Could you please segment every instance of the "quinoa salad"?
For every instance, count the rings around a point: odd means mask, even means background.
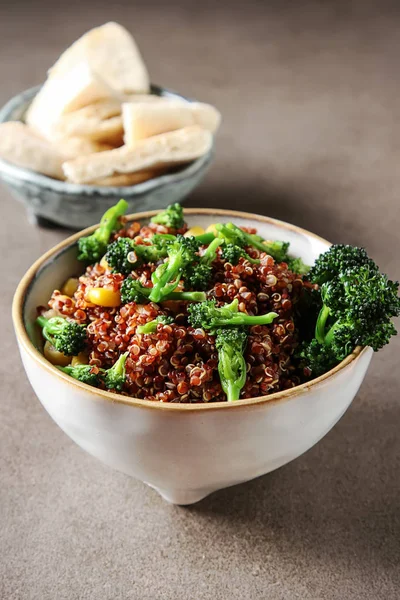
[[[78,257],[82,262],[82,273],[72,274],[62,287],[53,291],[47,307],[38,307],[37,323],[42,332],[44,356],[66,374],[84,383],[131,397],[157,402],[190,403],[232,401],[263,396],[291,388],[328,371],[346,357],[358,345],[369,345],[378,351],[396,332],[390,318],[400,313],[397,282],[388,280],[362,248],[340,245],[333,246],[310,267],[299,258],[290,255],[288,242],[278,240],[264,240],[255,229],[237,227],[234,223],[216,223],[205,230],[185,222],[182,208],[177,204],[168,207],[145,224],[125,221],[126,202],[122,200],[106,212],[99,226],[92,235],[80,239],[77,246]]]

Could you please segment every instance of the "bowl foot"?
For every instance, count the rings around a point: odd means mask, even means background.
[[[207,488],[193,490],[175,489],[167,489],[158,488],[150,484],[147,484],[160,494],[161,497],[169,503],[182,506],[186,505],[190,505],[198,502],[209,495],[215,491],[214,489],[205,489]]]

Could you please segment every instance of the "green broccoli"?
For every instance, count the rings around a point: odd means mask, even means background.
[[[226,243],[222,248],[222,259],[226,262],[230,263],[232,265],[237,265],[240,258],[244,258],[252,264],[260,264],[260,260],[251,258],[244,250],[243,248],[239,246],[232,243]]]
[[[151,291],[151,288],[147,288],[142,285],[139,280],[135,279],[131,277],[127,277],[122,283],[120,291],[121,295],[121,300],[123,304],[130,303],[130,302],[141,303],[141,304],[149,302],[148,297]]]
[[[315,326],[315,338],[301,347],[299,356],[304,365],[310,368],[313,375],[325,372],[349,355],[357,345],[370,346],[376,351],[389,342],[390,338],[397,332],[390,318],[400,315],[400,300],[398,296],[399,283],[388,280],[386,275],[380,273],[378,267],[367,255],[364,249],[346,246],[337,246],[332,248],[318,258],[310,273],[321,283],[319,291],[321,307]]]
[[[149,299],[154,302],[159,302],[166,298],[169,294],[175,290],[179,283],[185,270],[189,265],[198,260],[197,252],[199,248],[199,244],[194,237],[185,237],[179,234],[175,241],[168,244],[167,250],[168,254],[166,262],[159,265],[152,275],[153,287],[150,294]]]
[[[219,327],[232,326],[241,326],[266,325],[271,323],[279,314],[272,312],[262,315],[253,316],[238,311],[238,300],[236,299],[230,303],[218,308],[214,299],[198,304],[193,304],[188,307],[189,321],[192,326],[202,328],[208,330],[212,330]]]
[[[128,274],[140,264],[154,263],[167,256],[167,245],[163,248],[153,245],[135,244],[134,240],[130,238],[125,238],[121,237],[108,246],[105,258],[107,263],[111,268],[113,272],[124,274]]]
[[[325,252],[319,256],[314,265],[309,271],[308,279],[314,283],[320,285],[332,279],[342,273],[347,269],[353,267],[359,267],[364,265],[368,266],[371,271],[379,271],[378,267],[372,259],[368,255],[364,248],[340,244],[333,245]]]
[[[246,363],[243,355],[247,339],[247,333],[241,328],[236,327],[234,328],[225,328],[217,329],[216,334],[216,346],[218,353],[218,368],[221,384],[228,401],[234,401],[239,399],[241,391],[246,381]]]
[[[42,334],[45,339],[49,341],[54,348],[67,356],[73,356],[78,354],[84,349],[86,341],[86,326],[73,322],[61,317],[52,317],[48,319],[43,316],[39,316],[36,320],[37,324],[42,328]]]
[[[216,236],[211,232],[205,232],[205,233],[198,235],[194,236],[198,242],[202,245],[210,245],[215,238]]]
[[[254,234],[250,234],[244,231],[232,223],[227,223],[225,224],[217,224],[216,227],[219,237],[221,237],[225,240],[227,244],[232,244],[242,248],[251,247],[258,249],[259,251],[268,253],[278,262],[283,262],[287,257],[287,251],[289,247],[289,243],[276,241],[273,242],[264,240],[261,236]]]
[[[277,263],[286,262],[287,264],[290,260],[288,254],[288,250],[290,245],[289,242],[277,241],[263,241],[264,250],[263,251],[272,256]]]
[[[110,208],[104,213],[99,226],[92,235],[80,238],[78,242],[78,250],[79,248],[78,260],[85,261],[92,264],[99,261],[105,253],[112,233],[120,228],[120,217],[126,213],[129,204],[125,200],[121,199],[118,203]]]
[[[144,304],[150,302],[149,298],[152,288],[146,288],[137,280],[136,280],[131,277],[127,277],[123,282],[121,288],[121,298],[123,303],[135,302],[137,303]],[[206,294],[203,292],[172,292],[162,300],[171,300],[193,302],[204,302],[206,299]]]
[[[206,290],[209,286],[212,275],[212,262],[216,259],[218,248],[224,241],[220,238],[214,238],[198,262],[188,265],[183,275],[185,282],[185,286],[200,290]]]
[[[250,234],[244,231],[232,223],[227,223],[225,224],[218,224],[215,226],[219,237],[223,238],[227,244],[233,244],[242,248],[251,247],[251,246],[265,252],[264,240],[259,236],[254,234]]]
[[[99,373],[92,373],[93,367],[90,365],[79,364],[75,366],[58,367],[58,369],[77,380],[92,386],[97,386],[99,383]]]
[[[285,261],[288,265],[289,270],[296,274],[301,275],[307,275],[307,274],[310,270],[310,266],[306,265],[301,258],[295,258],[287,257],[289,258]]]
[[[112,367],[108,369],[99,369],[97,374],[92,372],[93,367],[90,365],[85,365],[81,364],[74,366],[58,367],[61,371],[82,382],[94,386],[98,386],[102,380],[107,389],[110,389],[118,391],[122,391],[126,378],[125,364],[130,352],[126,352],[120,356]]]
[[[207,290],[209,287],[212,274],[212,268],[210,265],[199,263],[192,265],[187,269],[183,275],[185,282],[185,287],[201,290]]]
[[[176,240],[176,236],[171,234],[154,234],[151,238],[151,243],[159,249],[163,249],[170,243]]]
[[[335,356],[329,348],[320,344],[315,338],[308,342],[303,342],[296,351],[296,355],[302,365],[308,368],[314,378],[319,376],[325,373],[335,366],[338,362]]]
[[[152,244],[156,245],[158,247],[164,247],[166,243],[174,241],[176,238],[176,236],[171,234],[154,234],[151,239]],[[198,241],[200,245],[209,245],[214,240],[216,236],[211,232],[207,232],[193,237]]]
[[[183,209],[181,205],[177,203],[167,206],[167,208],[156,215],[152,217],[151,222],[157,224],[163,225],[168,228],[172,229],[177,230],[181,229],[184,225]]]
[[[317,320],[315,336],[318,342],[331,348],[338,360],[345,358],[353,349],[357,345],[363,345],[370,346],[376,351],[389,342],[391,336],[397,334],[391,318],[400,315],[400,300],[398,296],[398,283],[390,281],[386,276],[370,266],[365,265],[360,267],[354,267],[346,270],[333,280],[324,283],[321,287],[321,296],[323,304]]]
[[[151,334],[156,332],[158,324],[168,325],[174,322],[173,318],[165,315],[160,315],[153,320],[146,323],[137,327],[136,332],[140,334]]]
[[[126,352],[119,357],[112,367],[106,370],[102,370],[101,376],[107,389],[110,389],[120,391],[122,390],[126,379],[126,373],[125,364],[127,359],[129,355],[129,352]]]

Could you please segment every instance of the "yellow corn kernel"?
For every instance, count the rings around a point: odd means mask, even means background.
[[[81,353],[77,355],[72,357],[71,364],[71,366],[81,365],[85,365],[88,364],[89,360],[87,354],[83,352],[81,352]]]
[[[206,233],[213,233],[216,237],[218,234],[215,224],[210,224],[206,229]]]
[[[67,296],[71,297],[74,295],[78,288],[79,282],[77,278],[68,278],[64,283],[61,289],[61,293]]]
[[[202,227],[198,226],[192,226],[184,235],[185,237],[202,235],[203,233],[204,235],[205,231]]]
[[[115,291],[111,289],[103,287],[105,288],[93,288],[87,293],[87,297],[88,301],[94,304],[105,307],[118,307],[121,303],[121,299],[119,291]]]
[[[44,355],[46,359],[54,365],[59,366],[66,366],[70,364],[71,358],[65,355],[57,350],[51,345],[49,341],[46,341],[44,348]]]
[[[106,270],[109,270],[109,266],[106,260],[105,256],[103,256],[99,264],[100,264],[101,267]]]

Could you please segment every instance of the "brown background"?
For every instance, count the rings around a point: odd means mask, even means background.
[[[66,232],[37,230],[27,224],[23,208],[1,188],[1,289],[1,476],[0,597],[6,599],[235,599],[308,600],[377,599],[394,600],[400,597],[399,555],[400,533],[399,339],[376,356],[360,393],[340,423],[310,452],[278,471],[247,484],[216,493],[196,506],[185,509],[168,505],[143,484],[108,469],[81,451],[53,424],[32,393],[18,358],[9,316],[11,297],[20,277],[33,260],[65,236]],[[0,3],[0,102],[39,82],[60,51],[90,27],[114,18],[135,32],[154,81],[218,106],[224,117],[215,164],[203,185],[188,200],[190,206],[234,207],[280,218],[307,228],[331,240],[364,245],[390,275],[399,278],[400,108],[400,12],[397,2],[175,2],[86,2]]]

